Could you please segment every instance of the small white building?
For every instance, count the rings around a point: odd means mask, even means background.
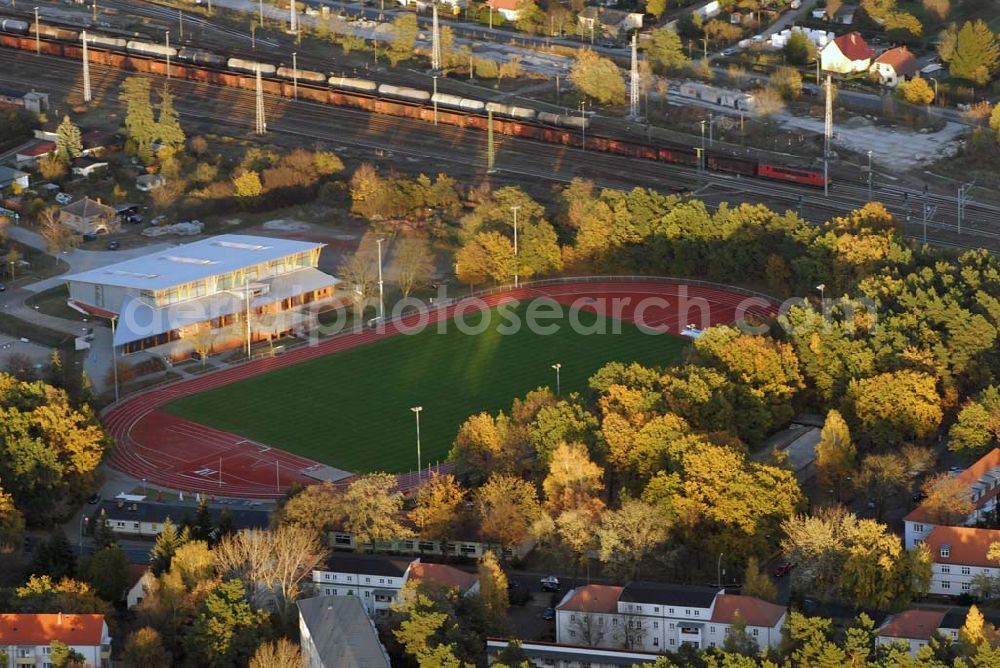
[[[925,541],[932,560],[932,574],[928,593],[947,596],[958,596],[964,594],[976,594],[973,579],[977,576],[1000,577],[1000,562],[987,558],[991,544],[1000,542],[1000,530],[960,527],[938,526],[931,531]]]
[[[680,96],[739,111],[752,111],[756,105],[753,95],[737,90],[730,90],[716,87],[701,83],[688,81],[681,84],[679,91]]]
[[[377,630],[360,601],[355,597],[318,596],[297,601],[299,616],[300,644],[304,666],[308,668],[390,668],[389,656],[379,639]]]
[[[931,638],[938,633],[945,616],[945,611],[940,609],[936,610],[911,609],[889,616],[877,630],[876,642],[880,645],[903,644],[907,646],[911,655],[915,657],[920,648],[928,644]]]
[[[486,4],[494,11],[500,14],[508,21],[516,21],[519,17],[521,11],[517,8],[522,0],[488,0]]]
[[[820,52],[821,65],[822,71],[844,74],[863,73],[869,69],[874,52],[861,35],[857,32],[852,32],[841,36],[828,43]]]
[[[881,84],[891,87],[895,87],[917,74],[919,67],[915,57],[906,46],[899,46],[885,51],[876,58],[871,67],[871,71],[877,76]]]
[[[0,190],[4,190],[10,187],[16,186],[22,189],[28,188],[30,184],[30,178],[28,173],[12,168],[5,166],[0,166]]]
[[[51,666],[51,642],[56,641],[64,643],[72,650],[82,655],[87,666],[106,667],[110,665],[111,639],[105,617],[99,614],[21,614],[7,613],[0,615],[0,649],[6,653],[11,666]]]

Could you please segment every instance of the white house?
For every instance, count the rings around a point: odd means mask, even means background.
[[[9,614],[0,614],[0,650],[5,651],[11,666],[50,666],[51,644],[55,640],[63,643],[83,657],[87,666],[104,667],[110,666],[111,639],[104,616],[99,614]]]
[[[869,69],[874,52],[861,35],[857,32],[852,32],[836,38],[825,46],[820,53],[822,71],[843,74],[862,73]]]
[[[377,631],[361,602],[355,597],[318,596],[297,601],[299,617],[300,643],[304,667],[310,668],[390,668],[390,663],[387,652],[379,639]]]
[[[927,645],[931,638],[938,633],[945,616],[945,611],[941,609],[931,610],[920,610],[912,609],[889,616],[877,630],[876,641],[878,645],[888,645],[900,643],[905,644],[909,649],[911,656],[915,656],[921,647]]]
[[[957,479],[968,487],[971,500],[975,510],[961,522],[952,522],[952,524],[970,525],[975,523],[986,514],[994,510],[1000,490],[1000,448],[995,448],[958,475]],[[922,504],[904,517],[904,544],[907,550],[926,539],[939,522]]]
[[[447,565],[422,563],[419,559],[406,559],[392,558],[380,555],[365,555],[345,553],[333,553],[322,566],[313,570],[313,584],[320,594],[327,596],[354,596],[360,599],[369,615],[375,616],[387,610],[398,598],[400,592],[408,582],[431,581],[443,586],[457,588],[463,596],[479,591],[479,583],[475,575]]]
[[[725,594],[725,589],[637,582],[624,586],[590,585],[569,591],[556,608],[556,643],[619,648],[649,652],[676,651],[682,645],[691,645],[698,649],[721,646],[735,623],[743,623],[749,637],[761,648],[776,647],[781,641],[781,633],[786,617],[786,608],[752,597]]]
[[[938,526],[933,529],[924,541],[933,562],[929,593],[948,596],[956,596],[974,593],[973,578],[978,575],[994,578],[1000,577],[1000,561],[987,559],[987,554],[991,544],[1000,542],[1000,530],[960,527]]]
[[[129,564],[128,569],[130,587],[127,593],[126,598],[127,608],[131,609],[140,604],[153,584],[155,577],[146,565]]]
[[[193,518],[197,510],[195,506],[141,501],[103,501],[96,511],[94,516],[85,518],[87,522],[103,521],[115,534],[143,538],[155,538],[162,530],[164,524],[169,518],[175,526],[179,526],[187,519]],[[234,529],[263,529],[269,525],[269,512],[262,510],[236,508],[228,509]],[[224,509],[214,506],[208,506],[209,514],[213,524],[218,525]]]
[[[901,46],[884,51],[876,58],[871,67],[871,71],[875,74],[884,86],[895,87],[916,74],[919,68],[917,60],[907,47]]]
[[[15,185],[22,189],[28,188],[30,183],[30,178],[28,173],[5,166],[0,166],[0,191]]]
[[[520,14],[518,6],[522,0],[488,0],[487,5],[494,11],[499,13],[508,21],[516,21]]]

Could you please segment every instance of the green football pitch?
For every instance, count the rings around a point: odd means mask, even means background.
[[[402,472],[416,469],[415,405],[424,407],[420,419],[423,466],[445,460],[460,424],[469,416],[484,411],[509,410],[512,399],[540,386],[555,387],[554,363],[561,364],[561,392],[586,391],[588,378],[606,362],[617,361],[663,366],[676,361],[687,342],[679,337],[651,334],[628,322],[614,321],[592,313],[563,309],[563,316],[544,321],[559,330],[551,334],[536,333],[523,326],[514,334],[499,332],[501,321],[496,309],[465,316],[469,330],[489,316],[491,324],[480,334],[466,334],[451,320],[444,335],[434,325],[417,334],[394,336],[179,399],[163,407],[167,412],[353,472]],[[579,333],[570,327],[572,321],[606,333]],[[511,309],[523,322],[526,306]]]

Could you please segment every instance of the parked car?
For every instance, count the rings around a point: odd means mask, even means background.
[[[56,194],[54,199],[57,203],[62,205],[66,205],[72,202],[73,200],[72,196],[67,193],[61,192]]]
[[[560,590],[560,583],[557,577],[553,576],[545,576],[540,579],[540,583],[542,591],[547,591],[552,592]]]
[[[0,292],[4,292],[6,289],[6,288],[5,284],[1,283],[0,284]]]
[[[542,620],[554,620],[556,615],[554,608],[548,607],[543,611],[542,616]]]
[[[124,218],[124,222],[131,224],[137,224],[142,223],[144,219],[142,215],[135,213],[127,214]]]
[[[88,498],[88,504],[92,505],[96,505],[100,502],[102,497],[98,492]]]
[[[107,247],[108,250],[118,250],[120,247],[120,243],[121,242],[112,240],[108,242]]]
[[[926,494],[920,491],[914,492],[911,496],[913,502],[918,503],[927,498]]]
[[[796,564],[788,563],[779,566],[775,569],[773,573],[775,577],[779,578],[783,577],[787,575],[792,571]]]

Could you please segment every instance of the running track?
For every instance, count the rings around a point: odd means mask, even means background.
[[[312,346],[302,346],[277,357],[260,359],[130,396],[105,411],[101,420],[116,443],[109,462],[112,467],[134,477],[167,488],[227,497],[274,498],[283,495],[289,485],[316,483],[303,472],[320,464],[311,460],[163,412],[158,408],[178,397],[194,394],[287,366],[365,344],[395,334],[416,322],[419,315],[385,323],[384,331],[372,329],[342,333]],[[473,300],[463,300],[425,315],[431,323],[452,317],[458,307],[467,313],[514,299],[542,297],[657,328],[677,335],[689,322],[701,327],[734,321],[742,312],[758,317],[772,316],[777,309],[763,300],[719,289],[662,282],[629,282],[608,280],[604,282],[580,282],[521,288]],[[400,487],[407,491],[415,486],[416,472],[399,475]],[[707,304],[708,309],[701,309],[697,303]]]

